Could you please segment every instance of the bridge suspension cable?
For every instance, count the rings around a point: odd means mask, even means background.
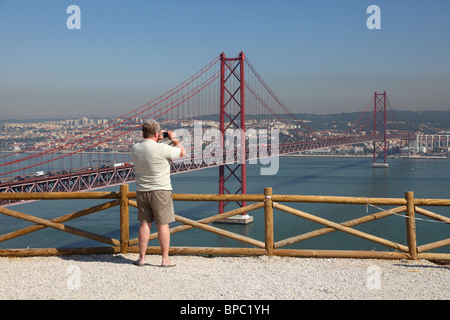
[[[284,104],[275,94],[269,87],[252,65],[248,58],[247,57],[245,61],[255,76],[273,99],[286,113],[288,115],[297,123],[312,134],[314,133],[314,130],[307,125],[302,121],[297,118]],[[266,103],[265,104],[262,100],[258,99],[272,114],[285,123],[287,123],[285,121],[281,120],[281,118],[276,115],[275,114]],[[251,91],[256,97],[256,93],[252,90]]]
[[[8,154],[0,158],[6,158],[10,156],[26,153],[35,150],[39,147],[44,147],[53,146],[49,149],[18,159],[0,164],[0,167],[9,166],[58,152],[71,149],[75,151],[64,154],[46,161],[39,162],[6,172],[0,173],[0,176],[8,175],[17,172],[38,166],[76,154],[104,143],[112,140],[137,128],[141,124],[134,125],[142,120],[156,114],[155,118],[164,114],[178,106],[202,90],[220,76],[216,73],[206,81],[202,82],[200,89],[196,88],[190,90],[180,98],[147,115],[143,115],[141,119],[137,117],[154,108],[165,101],[176,95],[195,81],[197,80],[209,70],[217,64],[220,58],[216,58],[195,74],[171,90],[148,103],[121,116],[114,118],[105,125],[99,125],[75,134],[69,137],[53,141],[42,146],[35,146],[22,151]],[[165,111],[163,110],[175,102],[174,106]],[[83,147],[78,147],[89,142],[93,143]],[[110,133],[120,131],[120,133],[112,136]],[[135,124],[129,129],[122,128]],[[97,141],[93,140],[100,139]]]

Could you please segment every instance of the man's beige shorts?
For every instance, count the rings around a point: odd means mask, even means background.
[[[156,225],[160,226],[175,221],[174,212],[173,202],[172,197],[172,191],[162,190],[156,190],[152,191],[136,191],[136,198],[138,206],[138,221],[143,222],[151,223],[156,222]]]

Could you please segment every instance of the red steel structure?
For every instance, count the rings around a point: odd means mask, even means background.
[[[240,52],[239,56],[234,58],[227,58],[224,53],[220,54],[220,116],[221,150],[225,155],[225,142],[226,131],[232,129],[241,131],[239,137],[240,141],[237,144],[239,155],[238,159],[240,159],[239,163],[228,164],[226,157],[223,165],[219,166],[219,194],[238,194],[236,193],[246,194],[247,189],[246,182],[246,159],[245,132],[245,87],[244,66],[245,56],[243,52]],[[219,202],[219,213],[223,213],[226,202]],[[237,181],[239,186],[235,191],[230,188],[236,188],[231,180]],[[241,206],[246,206],[246,202],[237,203]],[[227,143],[235,143],[230,141]]]
[[[381,140],[373,140],[373,166],[376,166],[378,160],[381,160],[382,162],[380,166],[387,167],[387,120],[386,113],[387,99],[386,90],[382,93],[374,92],[374,113],[373,115],[374,119],[374,123],[373,132],[374,136],[379,135],[383,137]]]

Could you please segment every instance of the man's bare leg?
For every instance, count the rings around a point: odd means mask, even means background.
[[[145,260],[145,256],[147,248],[150,235],[150,231],[152,223],[142,222],[141,221],[138,236],[139,256],[138,263],[139,263],[143,264]]]
[[[160,245],[162,253],[162,261],[161,265],[164,266],[170,266],[171,264],[169,256],[170,238],[169,224],[165,224],[160,226],[157,225],[158,233],[158,238]]]

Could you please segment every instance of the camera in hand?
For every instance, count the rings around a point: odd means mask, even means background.
[[[164,131],[163,134],[163,138],[168,138],[168,136],[169,136],[167,131]]]

